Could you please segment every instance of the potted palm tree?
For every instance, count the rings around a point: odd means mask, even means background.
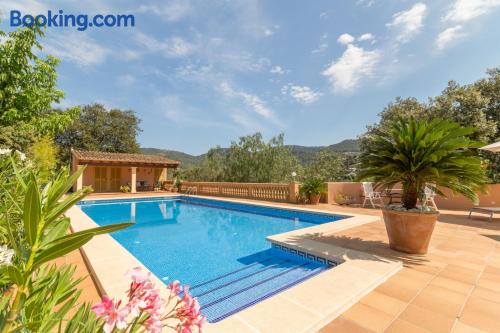
[[[320,200],[322,194],[326,193],[326,187],[324,182],[318,178],[312,177],[305,180],[301,185],[299,191],[300,194],[305,200],[311,204],[318,204]]]
[[[400,119],[389,126],[388,130],[384,130],[370,136],[359,158],[360,163],[358,180],[369,180],[375,182],[375,188],[391,188],[397,184],[402,184],[402,195],[401,204],[383,207],[383,216],[391,248],[402,252],[421,254],[427,253],[428,247],[439,212],[425,204],[425,188],[429,186],[437,195],[444,196],[438,187],[444,187],[461,194],[473,201],[477,201],[477,191],[484,191],[487,180],[481,161],[470,148],[480,147],[481,143],[469,140],[466,136],[474,132],[474,128],[462,128],[459,124],[441,119],[421,120],[411,119]]]

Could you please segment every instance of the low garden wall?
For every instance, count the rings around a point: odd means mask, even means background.
[[[349,196],[353,198],[353,203],[358,204],[362,203],[364,198],[363,197],[362,187],[361,183],[355,182],[328,182],[328,198],[327,202],[331,204],[335,203],[337,195],[341,194]],[[460,194],[453,194],[452,190],[444,189],[440,189],[446,196],[446,198],[436,197],[435,200],[436,204],[440,209],[461,210],[468,210],[473,206],[472,202]],[[490,184],[487,186],[488,194],[483,194],[479,193],[479,206],[500,206],[500,184]]]
[[[295,182],[289,183],[244,183],[222,182],[191,182],[183,181],[180,190],[183,193],[190,189],[191,194],[252,199],[258,200],[269,201],[297,203],[300,184]],[[362,204],[364,198],[361,183],[357,182],[327,182],[327,193],[321,197],[321,202],[331,204],[336,203],[336,197],[340,194],[352,198],[351,204]],[[473,205],[468,199],[447,189],[440,189],[446,194],[447,198],[436,197],[435,201],[439,209],[462,210],[469,210]],[[500,184],[491,184],[487,186],[488,194],[479,194],[479,205],[484,206],[500,206]],[[164,186],[173,186],[173,181],[164,181]],[[388,198],[383,199],[388,201]]]
[[[294,182],[290,183],[244,183],[222,182],[189,182],[185,181],[181,183],[180,192],[185,192],[191,189],[191,194],[241,198],[254,199],[258,200],[297,203],[299,184]],[[174,182],[170,181],[167,181],[163,184],[172,186]]]

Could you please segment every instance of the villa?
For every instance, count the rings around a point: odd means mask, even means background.
[[[77,190],[85,186],[91,186],[96,193],[109,192],[119,192],[121,186],[128,185],[132,194],[142,190],[152,190],[156,184],[167,180],[167,175],[168,169],[176,169],[180,164],[180,162],[156,155],[136,154],[116,153],[92,151],[72,150],[72,172],[81,167],[87,166],[75,185],[74,189]]]

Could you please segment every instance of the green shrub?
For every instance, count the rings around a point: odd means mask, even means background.
[[[299,193],[303,199],[308,199],[313,195],[320,195],[324,193],[326,193],[327,189],[326,188],[326,184],[321,179],[312,177],[307,179],[301,184],[299,191]]]
[[[87,189],[82,190],[66,195],[83,170],[82,169],[70,176],[65,168],[50,181],[42,186],[32,170],[20,166],[13,158],[9,163],[4,162],[0,171],[0,178],[11,178],[9,183],[0,183],[1,202],[0,209],[0,227],[5,234],[5,246],[13,252],[13,258],[10,263],[0,263],[0,282],[3,286],[10,287],[10,292],[3,295],[0,302],[0,332],[5,333],[14,331],[47,332],[60,323],[77,301],[79,294],[75,286],[80,282],[71,278],[74,268],[68,267],[57,268],[53,266],[47,266],[51,261],[81,247],[96,235],[110,232],[127,227],[131,223],[125,223],[94,228],[69,234],[70,220],[63,214],[89,193]]]

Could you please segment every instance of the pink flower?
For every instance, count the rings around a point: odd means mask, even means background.
[[[92,309],[98,317],[100,317],[108,314],[114,306],[113,301],[106,295],[105,294],[102,298],[101,303],[98,303],[92,306]]]
[[[161,333],[165,324],[163,321],[176,319],[179,323],[176,328],[177,332],[182,333],[192,333],[194,328],[198,327],[197,332],[201,332],[201,328],[205,320],[200,311],[200,306],[196,298],[193,298],[189,293],[189,286],[187,285],[182,288],[178,280],[169,284],[167,288],[170,292],[170,296],[167,301],[162,298],[158,289],[155,289],[153,284],[150,279],[151,273],[142,271],[141,267],[137,267],[130,270],[127,274],[132,280],[128,293],[128,302],[125,306],[120,308],[121,301],[117,302],[107,296],[103,296],[101,302],[93,306],[92,310],[96,313],[97,317],[105,317],[105,323],[103,328],[106,333],[112,332],[115,328],[124,329],[128,326],[126,319],[133,319],[141,317],[141,324],[148,333]],[[176,307],[174,312],[165,315],[167,302],[173,301],[174,296],[177,300]],[[179,299],[181,293],[184,295]]]
[[[149,281],[151,273],[142,271],[141,267],[135,267],[127,272],[126,275],[128,277],[134,282],[137,283],[143,283],[147,281]]]
[[[175,280],[168,285],[167,289],[169,289],[171,294],[177,296],[181,292],[181,288],[180,283],[178,280]]]
[[[106,320],[106,322],[103,328],[106,333],[108,333],[112,332],[115,326],[119,329],[123,329],[127,327],[126,317],[128,316],[128,308],[124,307],[120,309],[119,310],[118,307],[112,310],[108,316]]]
[[[191,333],[194,326],[198,327],[200,331],[205,319],[205,317],[201,315],[200,306],[196,298],[193,298],[189,293],[189,286],[184,286],[184,294],[181,303],[180,307],[177,309],[176,314],[177,318],[180,320],[180,324],[178,325],[177,330],[180,333]]]
[[[127,327],[126,317],[128,316],[129,312],[127,307],[120,308],[121,301],[115,302],[106,295],[104,295],[101,302],[94,305],[92,309],[98,317],[105,317],[105,323],[103,328],[106,333],[112,332],[115,326],[120,329]]]
[[[160,319],[156,316],[150,316],[144,323],[144,325],[148,333],[160,333],[162,332],[163,324]]]

